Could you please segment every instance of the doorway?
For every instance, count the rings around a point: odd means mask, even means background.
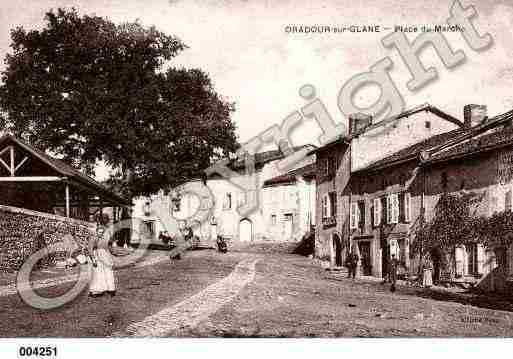
[[[339,235],[337,234],[333,234],[332,237],[334,256],[334,262],[335,266],[340,267],[344,266],[343,265],[343,248],[342,241]]]
[[[368,241],[362,241],[358,242],[358,248],[360,253],[361,267],[362,275],[367,276],[373,275],[372,274],[371,249],[370,242]]]
[[[240,221],[239,228],[239,240],[242,241],[251,241],[252,239],[252,223],[249,219],[245,218]]]

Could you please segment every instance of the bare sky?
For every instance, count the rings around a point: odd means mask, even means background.
[[[51,8],[75,6],[80,12],[108,17],[115,22],[132,21],[138,18],[145,25],[155,25],[161,30],[180,37],[190,48],[177,57],[172,65],[201,68],[209,73],[218,91],[236,103],[237,111],[233,116],[238,128],[239,139],[243,142],[275,123],[279,123],[289,114],[304,105],[305,101],[298,96],[298,89],[304,84],[309,83],[315,86],[319,95],[336,121],[345,121],[337,107],[337,96],[342,85],[354,75],[366,71],[376,62],[388,55],[395,63],[391,75],[409,107],[428,102],[461,119],[463,106],[468,103],[487,104],[490,116],[513,108],[513,8],[511,0],[461,0],[463,6],[475,5],[479,16],[473,20],[480,34],[487,32],[494,38],[494,45],[488,50],[480,53],[472,51],[458,32],[446,35],[453,49],[462,49],[467,57],[466,62],[450,71],[446,70],[431,48],[426,49],[421,56],[427,66],[436,66],[440,78],[414,94],[405,87],[411,75],[395,50],[384,48],[380,41],[389,32],[358,34],[292,34],[284,32],[287,25],[324,25],[333,26],[374,24],[383,26],[406,25],[443,24],[449,16],[449,10],[452,0],[415,1],[411,0],[321,0],[317,1],[297,0],[114,0],[110,1],[92,0],[11,0],[2,5],[0,16],[0,57],[9,51],[9,29],[20,25],[26,28],[39,27],[43,22],[44,12]],[[296,130],[293,137],[297,143],[314,142],[319,132],[311,121]],[[366,91],[356,98],[361,106],[375,101],[376,91]]]

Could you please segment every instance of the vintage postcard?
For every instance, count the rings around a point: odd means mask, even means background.
[[[228,338],[309,338],[342,340],[346,338],[506,338],[513,337],[513,3],[509,0],[318,0],[30,0],[3,1],[0,13],[0,323],[0,337],[11,344],[0,350],[2,357],[80,357],[125,339],[126,347],[110,350],[130,358],[151,339],[160,338],[152,348],[138,353],[143,356],[192,339],[199,345],[215,338],[233,344]]]

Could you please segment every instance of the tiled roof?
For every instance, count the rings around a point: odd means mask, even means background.
[[[264,187],[268,186],[284,184],[294,184],[297,180],[297,176],[301,176],[305,178],[309,178],[310,179],[315,177],[316,171],[316,167],[315,163],[312,163],[303,167],[293,170],[287,173],[270,179],[264,182]]]
[[[285,158],[285,155],[279,150],[273,150],[257,153],[255,153],[255,168],[261,168],[266,164],[273,161],[278,160]],[[245,163],[244,159],[236,159],[231,163],[231,168],[235,170],[237,169],[241,169],[245,168]],[[315,146],[309,144],[307,145],[293,147],[293,151],[296,152],[305,148],[315,148]]]
[[[412,145],[392,154],[365,167],[354,172],[359,172],[368,171],[384,167],[406,160],[416,158],[421,152],[443,144],[449,140],[464,133],[466,131],[462,128],[454,130],[448,132],[433,136],[425,140]]]
[[[433,162],[482,151],[486,149],[513,141],[513,128],[508,127],[504,130],[496,128],[513,121],[513,110],[491,118],[478,125],[468,129],[461,128],[431,137],[397,152],[385,158],[375,162],[354,172],[362,172],[376,169],[392,165],[399,162],[417,158],[422,151],[429,151],[433,153],[427,163]],[[487,133],[490,129],[496,129],[496,132]]]
[[[434,154],[429,158],[428,163],[440,161],[477,153],[506,144],[513,143],[513,127],[511,126],[504,128],[499,128],[491,133],[486,133],[482,135],[473,137],[465,141],[447,149]]]
[[[0,137],[0,144],[9,140],[15,143],[34,156],[46,164],[64,177],[68,177],[91,187],[103,194],[125,205],[130,204],[130,201],[109,190],[103,185],[64,162],[60,160],[53,158],[42,151],[9,134]]]
[[[358,136],[373,129],[389,124],[402,118],[408,117],[412,115],[423,111],[427,111],[432,113],[443,119],[462,127],[463,124],[460,120],[446,113],[438,108],[427,103],[421,105],[414,107],[399,114],[395,116],[392,116],[376,123],[374,123],[358,132],[353,134],[342,134],[333,140],[326,144],[310,152],[311,153],[315,153],[335,144],[345,142],[349,143],[353,137]]]

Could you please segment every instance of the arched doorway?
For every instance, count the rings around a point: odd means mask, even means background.
[[[340,235],[336,233],[335,232],[332,236],[332,242],[334,258],[334,265],[338,267],[339,267],[343,266],[344,256],[344,247]]]
[[[251,241],[252,239],[252,223],[249,219],[245,218],[240,221],[239,228],[239,240],[242,241]]]

